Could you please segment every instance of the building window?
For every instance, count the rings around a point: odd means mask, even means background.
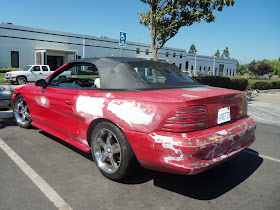
[[[182,58],[182,54],[180,54],[180,58]]]
[[[206,71],[206,67],[204,67],[204,73]]]
[[[227,70],[226,76],[228,76],[228,67]]]
[[[19,68],[19,52],[17,51],[11,51],[11,67],[18,68]]]
[[[202,68],[201,65],[199,69],[201,72]]]
[[[166,52],[166,57],[170,56],[169,55],[169,52]]]
[[[208,67],[208,71],[210,71],[210,67]]]
[[[186,61],[186,68],[188,71],[189,67],[189,61]]]
[[[81,56],[77,56],[77,59],[81,59]]]
[[[149,55],[149,49],[146,49],[145,53],[147,54],[145,55]]]
[[[176,56],[176,53],[173,53],[173,58],[177,57]]]
[[[193,66],[191,66],[191,70],[193,70]]]
[[[48,71],[48,70],[47,66],[42,66],[42,70],[44,71]]]
[[[139,54],[140,52],[140,48],[136,48],[136,54]]]
[[[179,69],[182,69],[182,64],[180,63],[179,65]]]

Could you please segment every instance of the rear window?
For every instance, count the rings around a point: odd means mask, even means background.
[[[144,66],[138,67],[134,67],[134,69],[143,80],[151,87],[172,87],[179,86],[192,85],[197,84],[196,82],[189,77],[183,72],[175,66],[169,65],[167,66],[148,66],[142,67]]]

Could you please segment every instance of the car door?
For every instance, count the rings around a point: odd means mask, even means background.
[[[48,67],[46,66],[40,66],[42,67],[42,71],[41,78],[39,79],[44,79],[49,76],[51,72],[50,71]]]
[[[31,107],[32,111],[32,117],[39,123],[59,133],[72,139],[75,139],[75,136],[77,128],[77,120],[74,107],[79,90],[80,89],[73,89],[53,87],[50,86],[45,88],[40,87],[36,87],[33,91],[34,99],[35,97],[34,103],[35,103],[33,107]]]
[[[29,78],[28,77],[28,81],[36,81],[40,79],[41,79],[42,72],[41,71],[41,67],[39,66],[33,66],[31,70],[30,71],[31,74]]]
[[[75,136],[77,128],[77,118],[75,114],[75,105],[78,94],[80,90],[80,86],[76,85],[72,85],[72,83],[67,83],[68,85],[61,86],[57,85],[47,84],[49,85],[45,88],[37,86],[32,90],[34,100],[30,107],[31,113],[30,113],[33,120],[50,129],[61,134],[70,138],[75,139]],[[67,81],[72,78],[67,78],[63,75],[65,70],[67,69],[67,66],[61,69],[60,73],[52,78],[51,79],[63,82],[64,80]]]

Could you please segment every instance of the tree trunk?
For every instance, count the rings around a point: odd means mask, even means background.
[[[155,22],[154,15],[156,11],[156,1],[154,0],[152,0],[151,11],[150,22],[150,26],[151,42],[151,47],[153,55],[153,60],[155,61],[159,60],[157,58],[157,53],[158,49],[156,47],[156,27]]]

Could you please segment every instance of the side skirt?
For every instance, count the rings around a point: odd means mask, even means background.
[[[91,149],[90,147],[83,144],[82,143],[68,137],[43,125],[37,122],[34,122],[33,120],[32,124],[33,126],[38,128],[58,138],[72,145],[85,152],[90,153]]]

